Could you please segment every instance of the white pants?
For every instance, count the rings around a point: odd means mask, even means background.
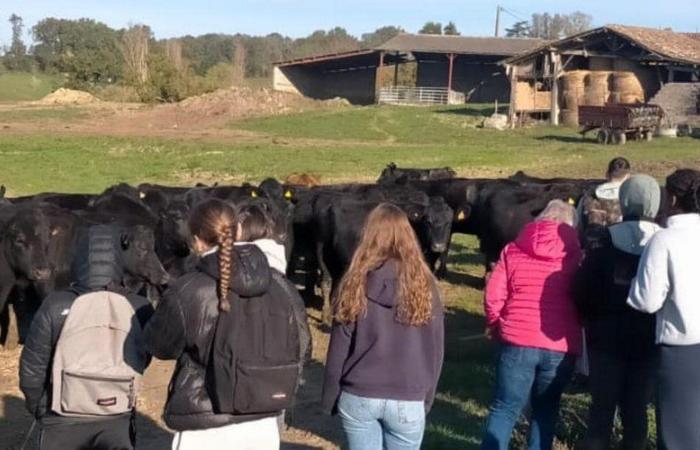
[[[179,432],[175,434],[172,445],[172,450],[279,450],[280,444],[280,438],[276,416],[249,422],[202,430]]]

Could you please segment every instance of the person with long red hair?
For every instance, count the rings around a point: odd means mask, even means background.
[[[415,234],[404,212],[392,204],[381,204],[374,209],[367,218],[359,245],[340,284],[334,306],[334,321],[328,353],[323,393],[323,404],[326,411],[340,415],[350,450],[419,449],[424,433],[426,415],[432,405],[442,365],[444,340],[443,308],[434,277],[425,262]]]

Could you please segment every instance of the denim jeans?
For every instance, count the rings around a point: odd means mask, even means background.
[[[508,450],[513,428],[530,399],[532,410],[530,421],[530,431],[528,449],[533,450],[550,450],[552,447],[561,396],[574,371],[575,365],[575,356],[565,353],[526,347],[514,346],[505,344],[502,348],[498,359],[496,397],[491,407],[482,444],[482,450]]]
[[[423,401],[407,401],[359,397],[346,392],[342,392],[338,402],[338,411],[342,421],[342,425],[347,437],[350,450],[398,450],[419,449],[423,438],[425,423],[425,407]]]

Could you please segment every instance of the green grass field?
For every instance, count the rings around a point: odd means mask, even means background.
[[[271,118],[251,119],[230,124],[227,128],[244,131],[245,139],[217,139],[215,132],[205,139],[110,137],[108,129],[102,136],[40,133],[36,134],[0,132],[0,154],[3,163],[2,180],[12,195],[36,193],[42,191],[97,192],[116,182],[155,182],[181,185],[217,181],[229,182],[258,181],[268,176],[283,178],[293,172],[305,172],[320,176],[323,182],[375,179],[386,164],[392,160],[402,166],[451,166],[464,176],[506,176],[518,170],[541,176],[602,177],[608,160],[617,155],[628,156],[636,169],[662,178],[678,166],[698,167],[700,159],[700,140],[689,138],[657,140],[650,143],[630,143],[623,147],[607,147],[580,138],[573,129],[541,127],[502,132],[477,128],[488,107],[456,108],[394,108],[366,107],[327,112],[311,112]],[[493,388],[493,347],[484,339],[465,339],[483,331],[480,281],[483,272],[475,238],[458,236],[450,260],[450,276],[441,284],[448,308],[446,360],[435,407],[429,419],[425,449],[478,448],[481,431]],[[581,437],[585,424],[587,397],[574,386],[564,401],[559,435],[568,449]],[[516,448],[523,447],[523,433],[518,433]]]
[[[57,76],[19,72],[9,72],[0,74],[0,102],[32,101],[40,99],[54,90],[61,85],[61,78]]]

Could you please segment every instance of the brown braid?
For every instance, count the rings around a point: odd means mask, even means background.
[[[232,257],[234,242],[233,227],[226,227],[221,230],[218,236],[219,254],[219,269],[220,277],[218,289],[219,291],[219,309],[226,312],[230,311],[230,304],[228,298],[228,293],[229,289],[233,262]]]
[[[189,226],[192,235],[197,237],[209,246],[213,247],[219,245],[219,283],[218,287],[219,307],[220,311],[230,311],[228,296],[232,272],[234,271],[233,262],[234,232],[236,224],[236,218],[233,208],[223,200],[212,199],[203,202],[196,206],[189,217]]]

